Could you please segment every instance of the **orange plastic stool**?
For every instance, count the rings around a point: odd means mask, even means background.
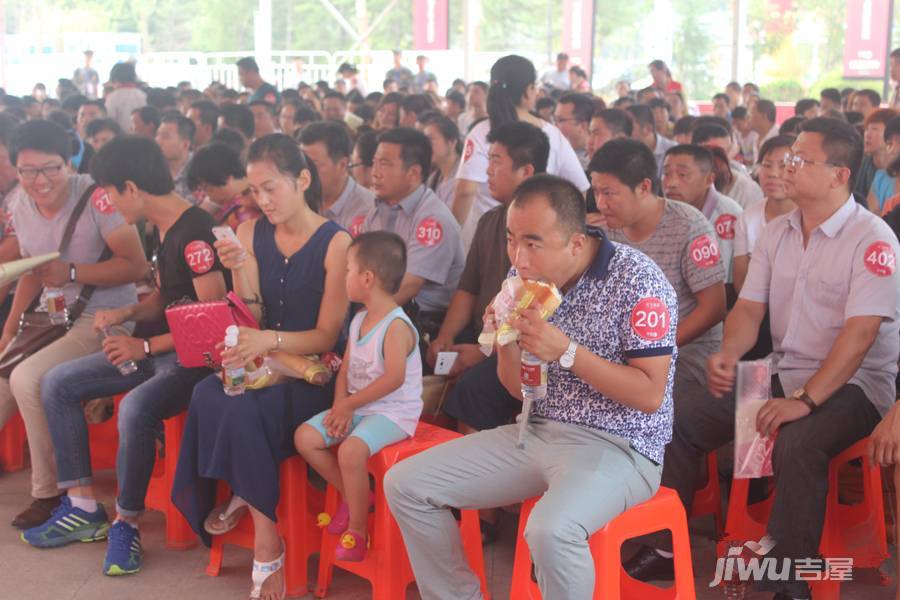
[[[280,470],[280,500],[277,508],[278,530],[285,542],[285,577],[288,596],[302,596],[308,593],[309,586],[307,564],[310,556],[319,550],[321,532],[316,525],[316,515],[322,510],[323,498],[321,493],[308,485],[306,463],[298,455],[283,461]],[[221,568],[225,543],[251,549],[254,547],[254,530],[251,516],[247,514],[233,531],[213,538],[206,574],[217,577]],[[220,484],[220,499],[226,499],[231,495],[224,484]]]
[[[879,466],[872,463],[868,457],[869,437],[860,440],[831,460],[829,466],[829,490],[826,503],[825,523],[818,551],[824,558],[853,558],[853,568],[877,568],[889,557],[884,516],[881,473]],[[725,540],[759,540],[764,534],[774,499],[774,491],[766,500],[747,506],[748,480],[733,480],[727,515]],[[838,499],[839,490],[838,473],[841,466],[854,459],[862,459],[864,501],[854,505],[842,505]],[[837,600],[840,596],[840,580],[810,581],[816,600]],[[888,585],[891,581],[882,574],[881,585]]]
[[[461,437],[461,434],[420,421],[413,437],[385,448],[369,459],[368,469],[375,482],[375,513],[369,520],[369,548],[366,558],[359,562],[348,562],[336,560],[334,555],[338,536],[332,536],[323,530],[317,584],[314,594],[320,598],[326,597],[335,566],[367,579],[372,585],[372,600],[394,600],[405,598],[408,585],[415,580],[399,527],[389,510],[383,488],[384,476],[393,465],[422,451],[447,441]],[[464,548],[470,567],[480,580],[482,595],[486,600],[490,600],[485,574],[478,512],[473,510],[463,510],[460,530]],[[330,485],[326,497],[326,513],[334,515],[338,507],[338,494]]]
[[[17,410],[12,416],[6,424],[0,431],[0,470],[8,472],[20,470],[24,468],[25,464],[25,445],[27,441],[26,433],[24,423],[20,415]]]
[[[713,515],[715,526],[715,538],[719,539],[723,533],[723,521],[722,500],[717,465],[716,452],[710,452],[707,456],[707,465],[708,481],[704,487],[696,491],[690,514],[691,518],[709,515]]]
[[[187,415],[186,411],[164,421],[165,433],[165,455],[163,459],[156,462],[145,500],[145,507],[164,513],[166,521],[166,546],[171,549],[182,550],[191,548],[197,545],[198,539],[185,518],[172,502],[171,492]]]
[[[595,566],[595,576],[594,600],[613,600],[622,599],[645,600],[694,600],[696,596],[694,583],[689,535],[686,514],[677,493],[672,489],[660,487],[656,495],[649,500],[627,510],[591,536],[589,543]],[[664,589],[633,579],[625,571],[621,564],[621,546],[625,540],[659,531],[664,529],[671,530],[673,544],[675,579],[674,586]],[[510,595],[510,600],[540,600],[542,596],[537,584],[531,579],[532,561],[524,535],[526,525],[532,510],[538,499],[534,498],[523,503],[520,514],[518,536],[515,554]]]

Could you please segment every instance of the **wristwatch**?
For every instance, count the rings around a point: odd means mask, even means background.
[[[146,358],[152,357],[152,355],[149,338],[145,338],[143,341],[143,346]]]
[[[74,263],[70,263],[69,266],[69,279],[70,283],[75,283],[76,281],[76,268]]]
[[[560,367],[566,370],[570,370],[574,364],[577,347],[577,343],[573,340],[571,340],[566,350],[562,355],[559,360]]]
[[[811,413],[815,411],[819,406],[813,401],[804,388],[800,388],[792,394],[791,398],[803,402],[809,408]]]

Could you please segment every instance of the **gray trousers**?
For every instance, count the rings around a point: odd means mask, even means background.
[[[470,509],[501,507],[543,494],[530,516],[525,531],[543,598],[585,600],[592,598],[595,576],[588,538],[623,511],[652,497],[659,487],[662,467],[630,448],[625,440],[590,428],[541,419],[533,419],[522,450],[516,447],[518,425],[509,425],[473,434],[438,446],[398,463],[388,472],[384,485],[389,504],[401,530],[423,600],[465,600],[482,598],[478,580],[468,567],[451,507]]]
[[[768,556],[779,558],[816,558],[824,524],[830,459],[870,433],[880,420],[880,414],[858,386],[849,384],[842,387],[812,414],[781,427],[776,438],[773,454],[775,495],[767,531],[778,543]],[[708,452],[715,450],[734,438],[735,404],[733,395],[716,399],[699,382],[676,378],[675,391],[675,416],[673,438],[666,450],[661,484],[676,490],[688,512],[693,503],[701,462]],[[786,582],[762,581],[757,588],[804,597],[808,590],[806,582],[794,580]],[[652,540],[657,547],[671,549],[669,535],[658,535]],[[773,396],[780,396],[784,393],[773,380]]]

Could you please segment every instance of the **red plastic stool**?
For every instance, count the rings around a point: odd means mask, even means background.
[[[26,433],[24,423],[20,415],[17,410],[11,417],[4,427],[0,431],[0,469],[7,472],[15,471],[23,469],[25,465],[25,445],[27,441]]]
[[[829,466],[829,490],[826,503],[825,524],[818,552],[825,558],[853,558],[853,568],[878,568],[888,557],[880,467],[872,463],[868,457],[869,437],[860,440],[831,460]],[[747,506],[748,480],[734,480],[728,507],[725,540],[758,540],[764,535],[774,498],[774,491],[766,500]],[[862,459],[864,499],[862,503],[851,505],[841,504],[838,499],[839,488],[838,475],[841,466],[855,459]],[[837,600],[840,596],[840,580],[811,581],[814,597],[818,600]],[[882,574],[880,585],[888,585],[891,581]]]
[[[284,461],[280,469],[280,501],[277,508],[278,530],[285,542],[285,577],[288,596],[302,596],[308,593],[309,586],[307,564],[310,556],[319,550],[321,532],[316,525],[316,516],[323,507],[323,495],[307,484],[307,464],[297,455]],[[216,576],[220,573],[225,543],[250,549],[254,548],[254,530],[251,516],[247,514],[233,530],[225,534],[213,537],[206,574]],[[220,499],[226,499],[231,495],[224,484],[220,484]]]
[[[171,501],[171,493],[187,415],[186,411],[175,416],[164,421],[165,433],[165,455],[163,459],[156,462],[145,500],[145,507],[164,513],[166,521],[166,546],[171,549],[182,550],[197,546],[198,538],[182,514]]]
[[[686,515],[680,499],[674,490],[660,486],[656,495],[649,500],[627,510],[591,536],[589,543],[594,560],[596,576],[593,598],[599,600],[631,599],[636,600],[694,600],[696,596],[694,583],[689,535]],[[674,586],[664,589],[633,579],[625,571],[621,564],[621,546],[626,540],[659,531],[664,529],[671,530],[673,544],[675,579]],[[534,498],[523,503],[520,514],[518,537],[515,554],[510,595],[511,600],[538,600],[542,598],[538,585],[531,578],[532,561],[524,535],[526,525],[532,510],[538,499]]]
[[[712,515],[715,523],[715,538],[719,539],[723,534],[723,517],[721,491],[717,466],[717,457],[715,452],[710,452],[707,457],[707,465],[708,481],[704,487],[696,491],[690,514],[690,518]]]
[[[338,536],[330,535],[323,530],[317,583],[315,595],[320,598],[325,597],[336,566],[366,579],[372,584],[372,600],[394,600],[405,598],[408,585],[415,580],[399,528],[389,510],[383,488],[384,476],[393,465],[424,450],[453,439],[460,438],[461,434],[420,421],[413,437],[385,448],[370,458],[367,468],[375,481],[375,513],[369,520],[369,535],[370,545],[366,558],[359,562],[348,562],[336,560],[334,555]],[[490,600],[485,574],[478,512],[473,510],[463,510],[460,528],[464,549],[470,566],[479,578],[483,597]],[[338,507],[338,494],[330,485],[326,497],[326,513],[334,515]]]

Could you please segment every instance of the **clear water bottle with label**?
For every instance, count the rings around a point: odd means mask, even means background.
[[[225,393],[230,396],[240,395],[244,393],[246,385],[246,374],[244,366],[234,368],[228,368],[224,369],[223,385]],[[233,348],[238,342],[239,330],[237,326],[232,325],[227,328],[224,342],[226,349]]]
[[[68,317],[68,312],[63,288],[51,288],[47,287],[45,293],[48,313],[50,322],[55,325],[62,325],[67,323]]]
[[[134,360],[129,359],[120,363],[116,366],[122,376],[129,375],[134,373],[138,370],[138,366]],[[102,331],[103,337],[104,339],[113,335],[126,335],[125,333],[113,332],[110,327],[105,327]]]
[[[519,426],[517,447],[524,448],[524,439],[529,423],[534,402],[545,398],[547,394],[548,364],[544,361],[526,351],[522,351],[521,358],[520,374],[523,403]]]

